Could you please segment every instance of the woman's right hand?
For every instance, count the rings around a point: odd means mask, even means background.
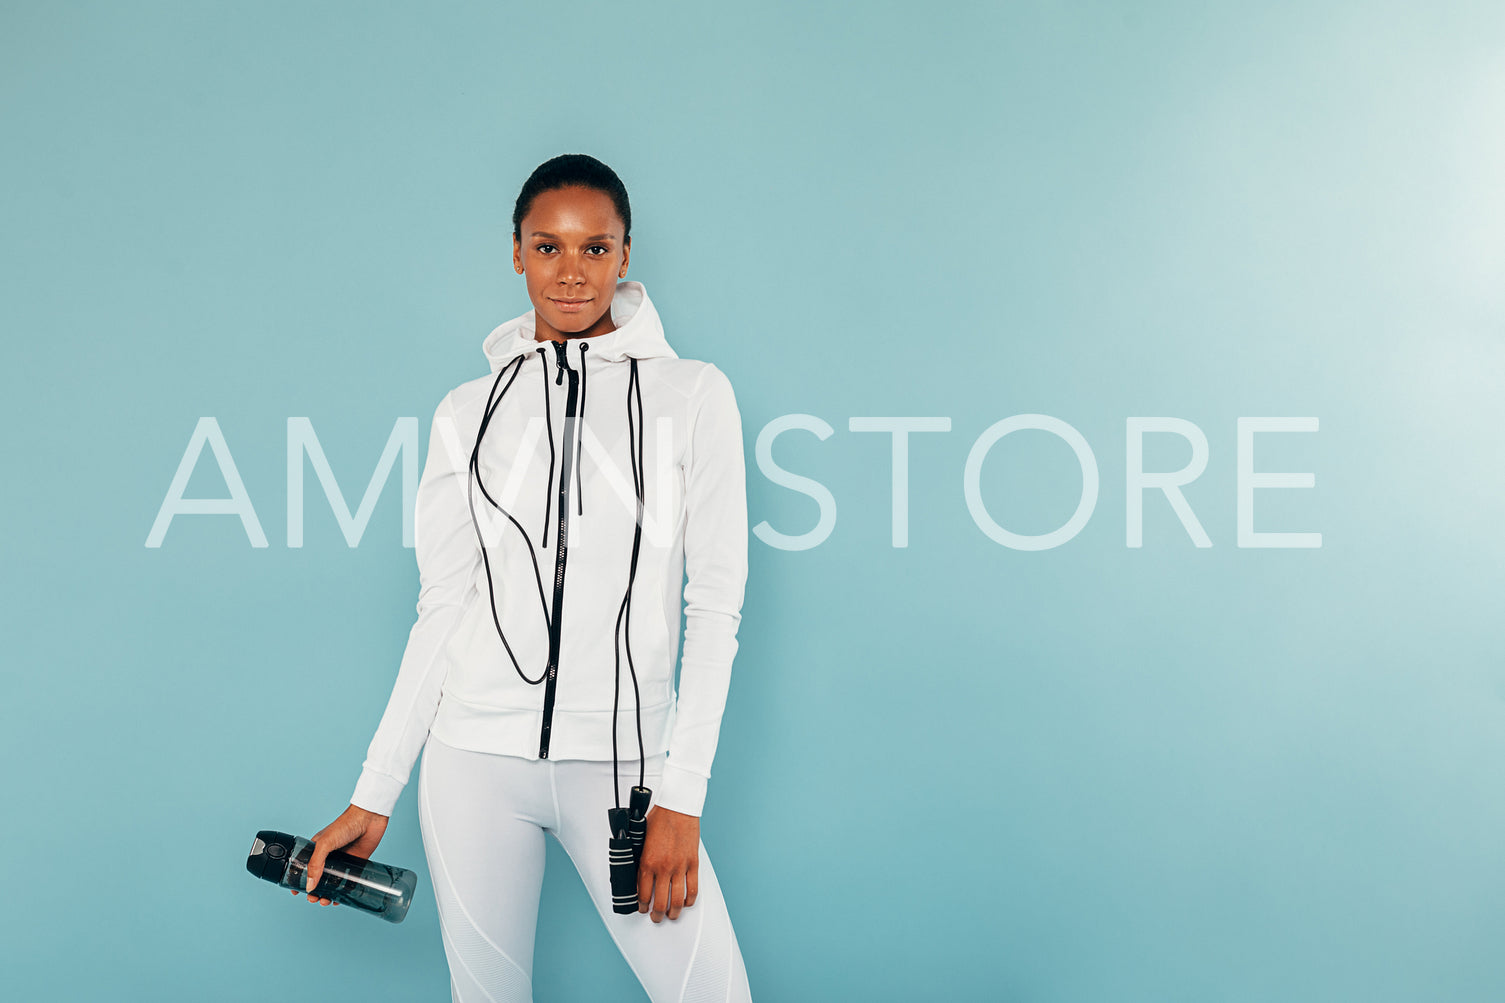
[[[369,859],[381,840],[389,821],[388,817],[360,808],[352,804],[333,822],[317,833],[312,839],[314,846],[306,871],[305,892],[310,892],[318,883],[321,878],[327,856],[332,850],[341,850],[363,859]],[[324,905],[333,904],[332,900],[308,894],[308,901]],[[301,893],[296,888],[290,891],[295,896]]]

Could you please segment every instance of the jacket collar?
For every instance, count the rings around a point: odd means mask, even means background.
[[[665,338],[661,321],[642,283],[622,280],[616,284],[610,309],[616,329],[587,339],[568,339],[572,342],[588,341],[590,358],[619,363],[628,358],[678,357]],[[496,327],[482,343],[492,372],[496,372],[521,354],[534,352],[547,343],[535,340],[535,313],[531,310]]]

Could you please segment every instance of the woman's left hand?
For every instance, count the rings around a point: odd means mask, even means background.
[[[682,908],[694,905],[698,887],[699,817],[676,812],[659,806],[652,806],[646,818],[647,829],[638,873],[639,913],[650,912],[653,922],[660,923],[666,914],[670,920],[677,919]]]

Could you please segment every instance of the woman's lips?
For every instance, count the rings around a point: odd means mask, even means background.
[[[584,306],[590,302],[590,299],[576,300],[552,299],[558,309],[567,313],[579,312]]]

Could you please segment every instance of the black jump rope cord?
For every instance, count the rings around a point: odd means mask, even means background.
[[[614,914],[628,914],[639,911],[639,866],[646,837],[646,819],[652,792],[645,785],[645,762],[639,685],[630,649],[630,612],[632,589],[640,550],[644,507],[643,412],[637,360],[632,358],[627,397],[628,413],[629,451],[633,464],[636,505],[634,540],[627,588],[618,614],[616,633],[622,636],[633,684],[640,767],[639,784],[631,789],[629,808],[621,807],[618,771],[617,722],[620,693],[620,650],[614,645],[616,660],[613,715],[613,793],[616,806],[608,809],[609,837],[608,843],[610,885]],[[635,437],[632,410],[634,396],[637,404],[637,424]]]
[[[614,637],[621,637],[621,642],[613,645],[616,658],[613,717],[613,784],[616,807],[621,808],[617,768],[618,758],[617,725],[620,691],[621,646],[625,645],[630,676],[633,684],[635,707],[639,708],[636,719],[640,764],[639,788],[645,788],[646,781],[639,686],[630,649],[630,610],[633,584],[640,551],[644,505],[645,478],[643,468],[643,415],[640,384],[636,359],[632,359],[627,398],[627,425],[629,437],[629,456],[632,466],[636,499],[635,529],[627,589],[619,609]],[[637,423],[635,436],[632,405],[635,391],[637,402]]]
[[[635,531],[627,587],[618,615],[614,634],[615,674],[613,716],[613,793],[615,809],[611,816],[613,835],[631,840],[635,851],[641,851],[649,793],[646,787],[645,745],[642,728],[640,687],[630,649],[630,613],[632,590],[640,552],[645,489],[643,411],[637,358],[631,358],[627,403],[629,450],[636,495]],[[548,669],[534,680],[522,670],[499,621],[488,551],[475,509],[474,490],[478,486],[487,503],[510,520],[527,542],[546,625],[551,619],[535,549],[524,527],[489,494],[480,475],[479,459],[482,440],[502,400],[521,371],[526,355],[519,355],[515,363],[500,369],[491,388],[469,462],[467,500],[483,558],[494,625],[518,676],[531,686],[544,682]],[[621,649],[625,646],[634,695],[636,727],[640,761],[639,784],[632,792],[629,809],[622,809],[619,785],[618,717],[620,706]],[[546,348],[536,349],[543,362],[546,425],[550,446],[550,471],[545,493],[546,505],[543,539],[546,546],[555,462]],[[585,341],[580,342],[581,397],[581,421],[577,421],[574,464],[578,512],[583,516],[583,493],[578,465],[583,442],[582,430],[586,396],[586,369],[583,357],[589,346]],[[563,381],[564,369],[560,368],[555,383]],[[510,367],[511,377],[501,385]],[[634,398],[637,406],[634,427]]]

